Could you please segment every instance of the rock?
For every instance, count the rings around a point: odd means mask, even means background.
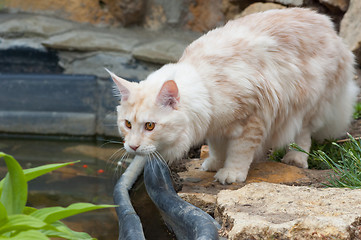
[[[205,159],[209,156],[209,149],[208,145],[203,145],[201,148],[200,159],[204,160]]]
[[[95,24],[110,25],[116,23],[115,19],[106,7],[102,6],[102,1],[92,0],[71,0],[67,1],[51,0],[33,0],[31,1],[6,1],[3,5],[4,9],[10,12],[23,12],[37,14],[52,15],[61,18],[78,22]]]
[[[223,13],[219,10],[222,8],[222,0],[195,0],[193,4],[190,4],[189,9],[189,20],[186,25],[186,27],[194,31],[202,32],[206,32],[214,28],[224,25],[224,21],[225,21]]]
[[[159,30],[166,26],[167,18],[165,12],[165,11],[162,5],[156,4],[158,5],[153,5],[148,8],[147,13],[145,19],[144,27],[151,30]]]
[[[173,0],[148,0],[147,5],[145,19],[144,23],[145,27],[149,29],[156,30],[160,29],[166,26],[166,25],[174,27],[174,26],[178,26],[181,24],[185,14],[185,1]]]
[[[337,8],[343,11],[346,11],[348,7],[349,3],[350,0],[319,0],[320,2],[321,3],[332,9],[333,8]]]
[[[137,81],[144,80],[150,73],[156,69],[155,67],[148,66],[143,63],[139,62],[135,60],[128,54],[113,52],[102,52],[82,53],[64,52],[60,52],[59,55],[60,60],[60,64],[64,69],[64,73],[69,74],[86,74],[95,75],[99,77],[105,78],[109,78],[109,74],[104,70],[104,66],[109,69],[125,79]]]
[[[70,30],[73,26],[72,22],[57,19],[43,16],[32,16],[28,17],[20,16],[15,19],[11,19],[0,24],[0,34],[5,37],[10,36],[10,37],[21,36],[38,36],[47,37],[56,34],[64,32]]]
[[[272,3],[264,3],[256,2],[258,3],[254,3],[249,6],[240,14],[235,17],[236,18],[243,17],[250,14],[254,13],[261,12],[273,9],[281,9],[286,8],[286,7],[280,4]]]
[[[247,177],[246,183],[261,182],[263,181],[271,183],[297,184],[301,184],[303,182],[309,182],[309,179],[306,173],[303,169],[293,166],[277,162],[273,162],[269,161],[271,162],[266,162],[253,164],[251,169]]]
[[[141,22],[144,16],[144,13],[146,8],[145,4],[145,0],[104,0],[104,1],[107,5],[109,10],[114,17],[124,26],[127,26],[132,24],[136,24]]]
[[[234,19],[236,15],[238,15],[240,12],[240,8],[238,4],[237,3],[239,2],[235,2],[230,0],[223,0],[222,3],[222,12],[227,20]]]
[[[355,54],[359,64],[361,64],[361,16],[360,12],[361,6],[361,1],[357,0],[350,0],[350,4],[348,9],[341,22],[340,31],[340,36],[343,38],[345,42],[354,53]]]
[[[125,37],[119,35],[108,33],[99,32],[87,30],[74,30],[66,33],[54,36],[42,42],[44,46],[51,48],[73,51],[109,51],[130,52],[139,41],[135,38]]]
[[[211,215],[213,215],[215,211],[216,205],[216,196],[211,194],[199,193],[179,193],[178,195],[184,200],[190,203],[206,212]]]
[[[46,50],[46,48],[40,43],[45,39],[41,38],[24,38],[6,39],[0,38],[0,50],[11,49],[25,48],[29,49],[33,49],[39,51],[45,52]]]
[[[350,234],[348,231],[350,225],[357,226],[357,218],[361,216],[361,190],[340,189],[330,188],[294,187],[263,182],[249,184],[242,188],[234,191],[226,190],[220,192],[217,196],[217,203],[216,218],[222,219],[224,233],[228,235],[228,239],[350,239]]]
[[[173,62],[177,62],[181,56],[188,43],[178,41],[170,39],[160,40],[151,42],[143,45],[141,45],[135,48],[132,53],[135,58],[141,60],[149,62],[161,64],[165,64]]]
[[[237,189],[244,186],[245,184],[264,181],[272,183],[281,183],[291,185],[314,185],[319,186],[329,176],[330,172],[329,170],[322,170],[324,171],[317,170],[303,169],[278,162],[261,162],[252,164],[247,178],[246,183],[235,183],[228,185],[223,185],[218,182],[214,182],[214,178],[215,172],[210,172],[202,171],[201,168],[202,160],[194,159],[187,162],[186,167],[187,171],[179,172],[179,176],[183,179],[183,186],[182,193],[188,193],[195,192],[199,193],[216,194],[220,191],[225,189],[232,190]],[[199,181],[195,182],[191,180],[196,178],[201,180]]]
[[[283,5],[290,6],[302,6],[304,4],[304,0],[266,0],[266,2],[270,2],[279,3]]]

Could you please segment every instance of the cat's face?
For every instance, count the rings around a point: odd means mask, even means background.
[[[184,120],[178,108],[180,98],[179,97],[177,85],[173,80],[167,80],[160,86],[149,86],[145,82],[135,83],[124,80],[111,73],[111,75],[119,90],[121,95],[121,102],[117,109],[117,123],[120,133],[124,140],[124,146],[127,152],[139,155],[148,155],[157,151],[161,153],[164,148],[168,148],[176,143],[182,131]]]

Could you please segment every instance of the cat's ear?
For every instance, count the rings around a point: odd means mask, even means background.
[[[124,79],[119,77],[112,72],[106,68],[105,69],[110,75],[112,79],[116,85],[120,93],[122,102],[123,101],[126,101],[129,97],[130,93],[131,83]]]
[[[157,97],[157,103],[162,106],[166,107],[170,107],[174,109],[176,109],[180,99],[177,85],[174,80],[167,80],[163,85]]]

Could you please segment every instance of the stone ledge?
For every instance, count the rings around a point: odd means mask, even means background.
[[[220,192],[217,196],[217,204],[216,217],[222,220],[224,226],[223,230],[229,239],[343,239],[350,239],[349,227],[357,218],[361,216],[361,190],[339,189],[327,188],[327,189],[307,187],[298,187],[281,185],[262,182],[263,183],[251,183],[240,189],[235,191],[225,190]]]
[[[80,113],[58,112],[47,112],[25,111],[0,111],[0,117],[1,121],[0,128],[0,132],[13,133],[41,134],[39,135],[48,134],[58,134],[87,136],[91,135],[95,135],[95,131],[96,115],[91,113]]]
[[[122,36],[118,36],[113,34],[94,31],[82,30],[72,30],[72,31],[50,37],[50,38],[42,42],[43,45],[50,48],[72,51],[110,51],[130,53],[135,45],[139,44],[139,40]]]
[[[26,36],[28,37],[35,36],[47,37],[67,31],[73,28],[73,24],[72,22],[44,16],[39,16],[25,15],[17,14],[16,17],[10,18],[12,19],[4,20],[0,25],[0,35],[5,37]]]
[[[89,25],[42,16],[36,16],[25,14],[1,14],[0,17],[3,21],[0,25],[0,49],[6,49],[16,47],[23,47],[34,48],[44,50],[44,46],[49,49],[55,49],[62,55],[66,55],[69,63],[80,59],[69,59],[70,56],[69,51],[78,51],[92,55],[96,52],[105,51],[109,54],[114,54],[125,53],[134,60],[138,59],[151,64],[156,64],[158,69],[163,64],[177,61],[188,44],[200,36],[200,33],[196,33],[188,31],[181,31],[165,30],[154,32],[138,28],[100,28]],[[83,58],[92,64],[98,63],[97,68],[105,66],[100,62],[91,62],[84,53]],[[74,68],[69,68],[66,64],[64,67],[66,73],[75,73]],[[16,43],[12,43],[16,38],[21,38]],[[60,58],[60,62],[64,61]]]
[[[173,63],[177,62],[186,47],[189,43],[184,43],[169,39],[163,39],[165,40],[160,40],[148,43],[135,48],[132,53],[134,58],[145,61],[150,62],[161,64]]]
[[[19,134],[54,134],[59,135],[61,134],[79,136],[92,136],[96,135],[119,136],[116,125],[116,117],[113,113],[118,100],[112,94],[113,83],[110,79],[104,80],[97,79],[95,76],[83,75],[29,74],[0,74],[0,87],[3,91],[0,97],[0,117],[1,121],[0,132]],[[96,93],[101,93],[98,97]]]
[[[186,163],[187,170],[178,173],[183,180],[183,186],[182,191],[178,193],[182,198],[212,215],[222,224],[222,236],[232,239],[252,239],[256,240],[271,239],[321,239],[358,239],[350,236],[360,236],[361,198],[361,190],[326,188],[322,185],[330,175],[331,170],[320,170],[302,169],[277,162],[265,162],[252,164],[247,179],[245,183],[234,183],[226,186],[212,180],[216,172],[205,172],[200,170],[202,160],[192,159]]]

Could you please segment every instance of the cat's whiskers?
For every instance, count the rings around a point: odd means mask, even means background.
[[[113,165],[116,160],[114,176],[117,176],[118,178],[119,173],[123,168],[123,164],[125,160],[129,157],[129,153],[125,151],[124,151],[121,156],[120,158],[116,157],[115,157],[113,161]],[[119,153],[122,150],[124,150],[124,148],[122,148],[118,150],[115,154]]]
[[[153,174],[156,175],[154,168],[155,161],[159,160],[158,159],[153,152],[150,152],[148,156],[149,157],[148,160],[152,170]]]
[[[153,153],[154,157],[155,160],[159,162],[155,163],[155,162],[152,164],[161,164],[166,166],[171,173],[171,170],[170,170],[168,165],[166,161],[163,157],[159,152],[155,150]],[[162,175],[165,180],[166,177],[162,171]],[[153,171],[155,175],[155,173],[154,168],[153,166]]]
[[[168,163],[158,151],[156,149],[155,153],[158,157],[161,162],[166,165],[169,171],[171,171],[169,167]]]
[[[116,160],[118,159],[119,155],[120,153],[121,155],[121,151],[124,151],[124,147],[120,148],[113,153],[109,158],[107,162],[106,168],[107,166],[108,168],[109,164],[114,165]],[[124,152],[123,153],[124,155]]]
[[[107,140],[102,144],[100,146],[102,149],[105,145],[110,144],[119,144],[123,145],[123,142],[119,141],[111,140]]]

